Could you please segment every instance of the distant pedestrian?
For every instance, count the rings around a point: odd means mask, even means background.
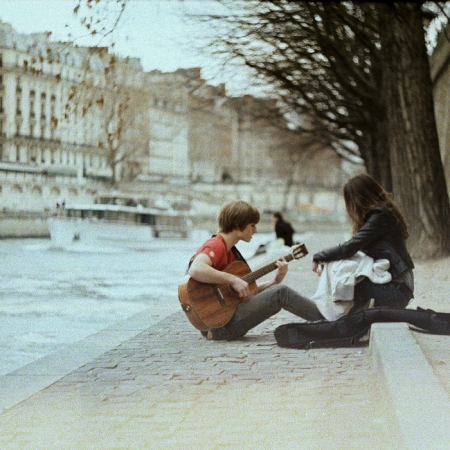
[[[286,221],[283,216],[281,212],[278,211],[273,213],[273,219],[275,223],[275,231],[277,239],[282,237],[285,245],[291,247],[293,244],[293,236],[295,232],[290,222]]]

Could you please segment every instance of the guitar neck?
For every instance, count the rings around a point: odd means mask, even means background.
[[[258,279],[267,274],[273,271],[277,268],[276,263],[278,261],[275,261],[254,271],[242,277],[243,280],[250,284],[254,282]],[[294,259],[294,256],[291,254],[284,256],[285,262],[289,262]]]

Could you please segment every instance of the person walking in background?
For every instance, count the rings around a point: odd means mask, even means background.
[[[281,284],[288,270],[288,263],[282,258],[276,261],[276,273],[273,279],[259,284],[253,297],[248,283],[240,277],[226,271],[227,267],[236,260],[244,260],[234,246],[240,241],[249,242],[257,231],[256,226],[260,218],[259,211],[253,206],[243,201],[236,201],[227,204],[221,209],[218,219],[219,231],[217,235],[207,240],[198,250],[194,256],[188,271],[190,277],[199,282],[220,285],[229,285],[233,292],[242,299],[230,321],[223,326],[202,332],[205,337],[216,340],[233,340],[242,338],[247,332],[278,312],[284,309],[299,317],[309,320],[319,320],[323,318],[315,303],[285,285]]]
[[[291,223],[285,220],[282,213],[278,211],[273,213],[273,219],[275,223],[275,228],[276,238],[282,238],[285,245],[291,247],[293,244],[293,235],[295,231],[292,226]]]
[[[401,211],[388,192],[375,180],[366,173],[352,178],[344,185],[343,192],[346,209],[352,225],[353,236],[348,241],[336,246],[317,252],[313,257],[312,270],[320,275],[324,264],[334,261],[345,260],[353,256],[359,251],[376,260],[385,259],[389,261],[389,272],[393,278],[390,282],[382,284],[374,283],[367,277],[356,283],[354,290],[354,310],[364,308],[373,298],[375,307],[386,307],[405,308],[414,296],[413,262],[406,248],[406,240],[408,236],[408,229]]]

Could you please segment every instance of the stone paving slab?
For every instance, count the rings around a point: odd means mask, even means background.
[[[297,319],[288,313],[282,313],[254,330],[244,340],[231,343],[207,341],[189,324],[182,313],[177,313],[103,354],[0,415],[0,449],[96,449],[171,448],[180,445],[184,448],[297,448],[326,448],[345,449],[360,448],[388,449],[416,448],[405,445],[396,415],[373,367],[370,348],[298,350],[277,348],[273,334],[275,326]],[[441,369],[438,379],[449,378],[448,366],[441,361],[447,354],[445,342],[448,337],[421,335],[427,342],[427,356]],[[435,352],[435,340],[442,342]],[[419,406],[409,399],[412,408]]]
[[[93,334],[78,342],[65,346],[63,350],[52,353],[5,375],[0,378],[0,412],[11,407],[50,385],[64,376],[124,341],[133,337],[153,322],[152,312],[150,309],[134,315],[105,329]]]
[[[323,349],[311,351],[283,349],[276,346],[272,329],[294,317],[288,314],[281,314],[256,329],[244,340],[231,343],[206,341],[187,321],[182,313],[176,313],[160,323],[97,358],[2,414],[0,426],[0,449],[79,449],[238,448],[251,449],[300,448],[304,449],[343,448],[402,449],[402,442],[396,442],[398,430],[372,368],[369,349]]]
[[[446,450],[450,448],[450,400],[443,386],[413,335],[407,323],[376,323],[372,325],[370,343],[374,370],[379,376],[379,380],[387,395],[393,412],[397,420],[403,441],[408,449],[421,449]]]
[[[450,336],[439,336],[413,332],[413,336],[421,348],[428,362],[431,366],[435,374],[438,378],[442,386],[445,390],[448,398],[450,398]]]

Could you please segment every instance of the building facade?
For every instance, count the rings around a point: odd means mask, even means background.
[[[167,74],[159,71],[144,72],[138,59],[114,57],[106,48],[75,47],[71,44],[51,41],[48,34],[19,34],[8,24],[0,22],[0,208],[4,211],[49,211],[60,201],[90,202],[109,189],[135,189],[159,196],[172,185],[188,186],[210,183],[215,191],[225,184],[250,185],[270,203],[271,197],[277,197],[276,204],[279,208],[280,199],[295,185],[300,191],[308,180],[314,180],[314,186],[336,191],[340,186],[341,160],[329,156],[329,149],[319,149],[313,157],[307,151],[302,155],[300,142],[287,138],[288,130],[273,101],[256,99],[250,96],[229,98],[224,85],[210,86],[201,77],[200,68],[182,69]],[[296,195],[290,201],[290,206],[296,208]],[[268,117],[260,112],[264,110],[272,110]],[[292,160],[291,154],[301,154]]]

